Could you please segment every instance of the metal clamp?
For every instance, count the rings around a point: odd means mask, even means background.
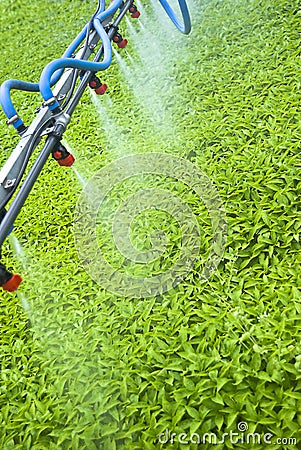
[[[46,101],[44,101],[42,105],[44,106],[42,107],[44,107],[48,106],[47,107],[52,105],[57,101],[56,97],[52,96],[54,97],[52,97]]]
[[[8,125],[11,125],[16,122],[21,118],[16,114],[17,115],[15,115],[6,121],[7,126]]]

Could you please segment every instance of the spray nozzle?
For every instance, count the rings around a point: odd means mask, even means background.
[[[131,17],[135,19],[140,17],[140,13],[137,8],[136,5],[132,4],[130,8],[129,9],[130,14],[131,12]]]
[[[21,275],[17,274],[13,274],[6,269],[4,265],[0,263],[0,284],[3,290],[5,290],[9,292],[14,292],[19,286],[22,281]]]
[[[106,84],[102,84],[99,78],[98,78],[95,74],[89,83],[89,87],[94,90],[96,94],[101,95],[103,95],[106,91],[108,86]]]
[[[57,161],[60,166],[64,166],[68,167],[72,166],[75,161],[75,159],[73,155],[67,151],[65,147],[60,143],[58,143],[58,144],[52,153],[53,158]]]
[[[121,35],[120,35],[117,31],[113,37],[113,40],[117,45],[119,48],[125,48],[128,42],[125,38],[124,40]]]

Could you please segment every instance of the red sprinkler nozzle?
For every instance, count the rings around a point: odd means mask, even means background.
[[[91,89],[95,89],[99,87],[100,83],[98,83],[96,77],[90,81],[89,86]]]
[[[115,43],[119,43],[122,39],[122,38],[120,34],[116,32],[114,36],[113,35],[113,40]]]
[[[131,14],[131,17],[134,19],[138,19],[140,16],[140,12],[137,10],[136,12]]]
[[[125,48],[128,42],[126,39],[123,39],[121,42],[117,43],[117,46],[120,48]]]
[[[101,84],[101,86],[99,86],[99,87],[95,89],[95,93],[99,95],[101,95],[105,94],[105,93],[107,90],[108,86],[105,84]]]
[[[67,151],[65,147],[60,143],[59,143],[56,149],[52,152],[53,157],[58,163],[61,166],[69,167],[72,166],[75,161],[75,159],[73,155]]]
[[[68,156],[60,160],[57,160],[57,161],[60,166],[71,167],[75,161],[74,155],[70,154]]]
[[[140,13],[135,5],[132,5],[129,9],[130,14],[131,12],[131,17],[135,19],[139,18],[140,17]]]
[[[116,43],[119,48],[125,48],[128,42],[127,40],[122,38],[122,37],[119,33],[115,33],[114,38],[113,36],[113,41]]]
[[[90,88],[94,90],[95,90],[96,94],[101,95],[103,95],[106,91],[108,86],[106,84],[102,84],[100,80],[95,74],[89,83]]]
[[[13,274],[6,269],[4,265],[0,263],[0,284],[3,289],[9,292],[14,292],[19,286],[22,281],[21,275],[17,274]]]
[[[13,292],[18,289],[19,285],[21,284],[22,280],[21,276],[18,274],[13,274],[9,280],[5,283],[2,286],[3,289],[9,292]]]

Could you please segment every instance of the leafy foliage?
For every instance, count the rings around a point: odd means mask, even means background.
[[[296,0],[205,1],[190,0],[189,4],[193,21],[193,31],[189,37],[179,36],[162,16],[158,18],[150,5],[145,5],[141,20],[148,33],[135,24],[127,51],[134,57],[134,66],[125,55],[126,66],[115,64],[101,77],[109,86],[109,99],[103,99],[96,108],[87,92],[75,114],[66,136],[78,159],[78,168],[86,179],[101,167],[120,156],[141,151],[166,151],[190,159],[204,171],[217,186],[226,209],[229,235],[223,261],[208,283],[200,284],[198,274],[202,261],[177,288],[160,297],[145,300],[118,298],[96,285],[82,269],[77,257],[72,233],[73,211],[81,188],[73,172],[60,169],[52,162],[46,167],[17,221],[15,232],[22,244],[23,256],[15,256],[7,242],[3,251],[5,262],[21,270],[26,280],[17,295],[1,294],[0,389],[0,449],[133,449],[182,448],[179,443],[159,444],[158,435],[168,429],[177,433],[223,433],[237,430],[238,422],[248,422],[249,432],[270,433],[279,438],[295,437],[300,443],[301,392],[300,357],[300,183],[300,50],[299,46],[300,8]],[[1,53],[0,81],[12,77],[36,80],[45,63],[64,51],[74,34],[90,17],[92,2],[33,0],[25,5],[20,1],[2,0],[0,5]],[[157,217],[137,217],[138,240],[147,233],[146,218],[166,230],[172,225],[170,248],[176,248],[179,240],[175,225],[159,212]],[[208,217],[193,195],[178,185],[177,190],[191,207],[204,227],[204,253],[206,248]],[[24,96],[18,93],[13,96],[29,122],[33,106],[40,101],[36,95]],[[0,144],[6,158],[14,139],[12,130],[6,129],[3,114],[0,121]],[[113,194],[112,202],[143,184],[145,180],[135,180]],[[245,443],[234,445],[228,440],[220,448],[247,448]],[[149,180],[155,185],[171,185],[171,180]],[[148,66],[153,55],[165,64]],[[108,255],[117,259],[108,238]],[[283,443],[270,446],[276,449],[293,448]]]

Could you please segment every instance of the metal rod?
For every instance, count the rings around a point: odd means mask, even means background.
[[[0,247],[1,247],[9,232],[14,222],[26,200],[50,154],[58,141],[58,137],[50,135],[47,140],[45,144],[38,157],[31,168],[27,176],[15,197],[8,210],[5,216],[0,225]]]

